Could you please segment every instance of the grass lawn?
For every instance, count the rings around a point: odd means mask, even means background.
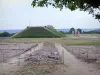
[[[6,43],[25,43],[38,42],[46,42],[55,43],[59,43],[69,45],[100,45],[100,38],[96,39],[98,38],[70,38],[66,37],[64,38],[7,38],[5,39],[1,38],[0,40],[0,44],[1,42]]]

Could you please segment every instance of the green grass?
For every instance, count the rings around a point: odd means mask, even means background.
[[[100,45],[100,39],[96,39],[82,38],[69,38],[65,37],[67,38],[12,38],[4,39],[0,39],[0,42],[9,43],[28,43],[26,42],[30,43],[34,42],[32,43],[37,42],[46,42],[55,43],[59,43],[69,45]]]
[[[92,40],[86,39],[82,39],[76,40],[78,39],[71,39],[73,40],[68,40],[65,42],[63,42],[63,44],[68,45],[73,45],[80,46],[84,46],[82,45],[87,46],[94,45],[95,46],[100,45],[100,40]]]
[[[56,34],[64,37],[66,36],[64,34],[60,32],[55,29],[47,27],[47,28]]]
[[[19,33],[16,34],[11,37],[16,38],[42,38],[40,37],[44,38],[48,37],[47,38],[49,37],[50,38],[56,37],[60,37],[63,36],[59,33],[61,32],[58,32],[55,30],[44,27],[31,27],[27,28]]]

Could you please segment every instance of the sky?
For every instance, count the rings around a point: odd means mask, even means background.
[[[27,27],[28,26],[40,26],[51,25],[55,27],[56,29],[65,28],[72,28],[70,27],[79,28],[100,28],[100,22],[92,17],[92,15],[89,15],[88,12],[78,11],[80,10],[70,11],[71,10],[64,8],[61,12],[60,9],[57,9],[50,6],[48,8],[46,7],[36,7],[34,8],[31,6],[32,0],[0,0],[0,30],[9,29],[23,29]]]

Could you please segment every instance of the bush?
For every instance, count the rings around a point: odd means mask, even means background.
[[[0,33],[0,37],[9,37],[10,35],[10,33],[6,32],[2,32],[4,33]]]

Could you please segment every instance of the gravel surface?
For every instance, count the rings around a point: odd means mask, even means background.
[[[54,44],[48,43],[44,43],[44,45],[42,49],[40,50],[35,51],[35,52],[27,57],[26,61],[31,62],[29,63],[42,64],[47,63],[47,64],[51,63],[49,64],[60,63],[60,57],[57,49],[56,49]]]

